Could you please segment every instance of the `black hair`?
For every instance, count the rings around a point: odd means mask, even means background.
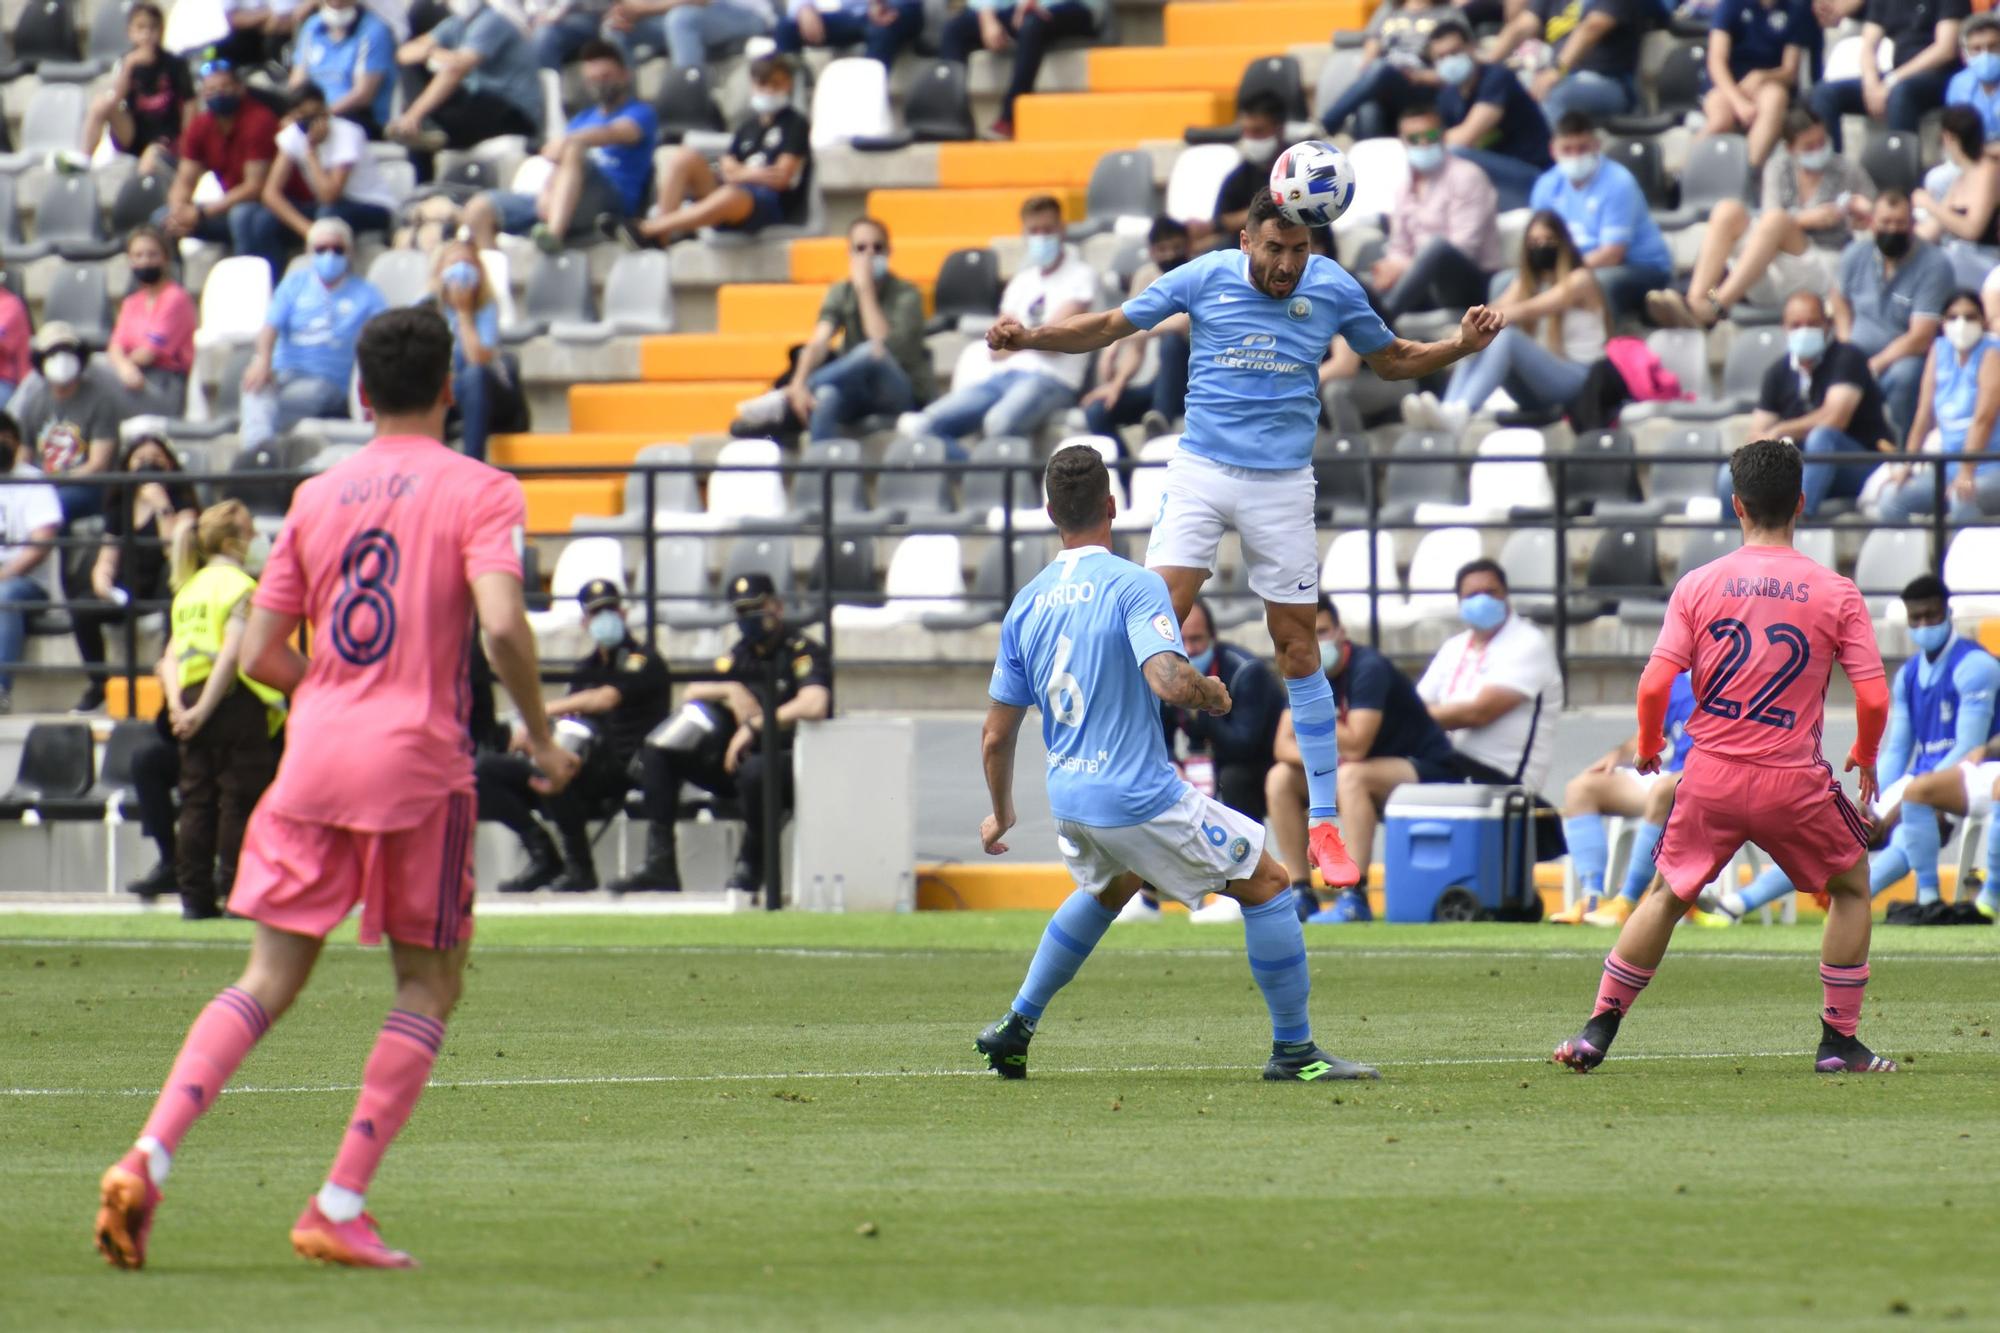
[[[1398,114],[1398,122],[1412,118],[1427,117],[1438,117],[1442,120],[1442,113],[1437,102],[1429,97],[1415,97],[1405,103]]]
[[[137,0],[126,9],[125,18],[127,27],[133,18],[141,14],[147,14],[164,29],[165,17],[163,9],[151,0]]]
[[[1980,154],[1987,140],[1984,123],[1980,113],[1969,105],[1954,104],[1945,107],[1940,116],[1939,127],[1941,132],[1955,138],[1968,157],[1976,159]]]
[[[1197,596],[1190,610],[1190,614],[1197,609],[1202,614],[1212,640],[1216,637],[1216,627],[1211,608],[1203,598]]]
[[[288,113],[297,111],[304,106],[315,103],[329,105],[325,90],[315,82],[308,80],[290,93],[285,104]]]
[[[1341,623],[1337,608],[1329,595],[1323,591],[1318,594],[1317,612],[1322,612],[1328,615],[1337,628]]]
[[[1285,102],[1274,92],[1263,90],[1253,93],[1238,103],[1238,115],[1250,115],[1276,121],[1282,125],[1287,119]]]
[[[1900,599],[1905,603],[1937,601],[1942,604],[1948,601],[1948,589],[1942,579],[1935,574],[1925,573],[1914,578],[1901,590]]]
[[[1019,208],[1019,217],[1024,222],[1031,217],[1050,212],[1055,212],[1060,220],[1063,210],[1062,202],[1055,196],[1050,194],[1036,194],[1025,199]]]
[[[612,60],[621,67],[627,66],[625,55],[618,46],[600,38],[594,38],[584,43],[579,49],[575,58],[579,63],[595,60]]]
[[[1188,227],[1178,219],[1162,214],[1154,219],[1150,227],[1147,238],[1148,244],[1156,244],[1164,240],[1175,239],[1187,240],[1190,234]]]
[[[1823,126],[1824,122],[1821,117],[1808,106],[1801,103],[1793,106],[1785,115],[1782,125],[1782,138],[1788,144],[1814,127]]]
[[[1796,513],[1802,490],[1802,457],[1799,448],[1787,439],[1759,439],[1746,444],[1736,450],[1729,460],[1729,471],[1734,492],[1750,522],[1760,528],[1773,529],[1789,526]]]
[[[1482,573],[1489,573],[1497,579],[1504,593],[1509,590],[1507,576],[1501,565],[1491,558],[1481,557],[1468,562],[1460,567],[1454,579],[1454,591],[1456,595],[1461,592],[1464,581],[1471,576]]]
[[[1286,217],[1281,210],[1276,196],[1270,189],[1261,189],[1253,196],[1248,212],[1245,228],[1253,237],[1257,235],[1264,223],[1276,219],[1286,230],[1301,225]]]
[[[1979,320],[1982,325],[1985,323],[1983,299],[1980,292],[1969,288],[1961,288],[1952,292],[1940,307],[1940,314],[1961,301],[1971,301],[1980,311]]]
[[[1448,35],[1458,35],[1470,44],[1474,38],[1470,26],[1456,14],[1452,14],[1436,21],[1426,39],[1426,48],[1439,38]]]
[[[1905,191],[1890,187],[1879,189],[1875,197],[1875,202],[1877,206],[1884,203],[1899,204],[1907,208],[1912,206],[1910,195]]]
[[[362,388],[377,416],[418,413],[434,407],[443,396],[452,368],[453,336],[443,316],[432,307],[400,307],[372,317],[362,329],[356,349]]]
[[[1106,498],[1110,495],[1109,475],[1104,460],[1094,447],[1075,445],[1057,451],[1046,466],[1045,485],[1050,516],[1060,531],[1066,534],[1090,530],[1104,520]]]
[[[1555,124],[1555,133],[1557,137],[1591,134],[1596,134],[1597,126],[1595,122],[1588,114],[1578,110],[1571,110],[1563,114]]]

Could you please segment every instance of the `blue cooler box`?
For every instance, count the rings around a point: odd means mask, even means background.
[[[1520,787],[1452,784],[1409,784],[1394,789],[1383,818],[1386,921],[1417,923],[1490,918],[1506,904],[1522,900],[1522,876],[1533,864],[1532,849],[1523,846],[1531,831],[1531,805]]]

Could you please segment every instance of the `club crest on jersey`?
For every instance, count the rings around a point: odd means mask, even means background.
[[[1249,850],[1249,843],[1246,837],[1238,837],[1230,844],[1229,853],[1232,862],[1240,862],[1246,858]]]
[[[1161,637],[1169,642],[1173,642],[1176,636],[1174,623],[1168,615],[1162,614],[1155,617],[1152,624]]]
[[[1287,311],[1289,317],[1295,320],[1304,320],[1310,318],[1313,307],[1309,298],[1300,296],[1294,298],[1289,304]]]

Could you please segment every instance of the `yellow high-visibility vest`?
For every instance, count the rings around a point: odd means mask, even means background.
[[[177,656],[179,681],[183,688],[200,686],[209,679],[222,648],[229,620],[236,607],[255,590],[256,581],[239,566],[218,562],[209,564],[190,578],[175,596],[171,607],[172,641]],[[239,681],[266,705],[269,731],[275,736],[285,718],[287,703],[284,694],[239,672]]]

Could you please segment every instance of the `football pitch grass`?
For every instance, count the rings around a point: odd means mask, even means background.
[[[89,1245],[97,1174],[132,1141],[189,1020],[239,969],[248,927],[153,918],[0,918],[0,1328],[536,1328],[903,1329],[1018,1328],[1800,1329],[2000,1325],[2000,1282],[1990,1258],[2000,1229],[2000,937],[1984,930],[1880,930],[1863,1036],[1908,1071],[1894,1076],[1814,1076],[1817,925],[1683,933],[1603,1070],[1583,1078],[1547,1063],[1547,1051],[1585,1017],[1609,933],[1523,926],[1309,928],[1317,1036],[1333,1052],[1383,1066],[1379,1085],[1289,1086],[1259,1081],[1269,1029],[1234,926],[1118,925],[1044,1020],[1024,1083],[982,1071],[970,1042],[1012,997],[1044,918],[1015,913],[872,918],[496,918],[485,921],[434,1083],[369,1196],[387,1238],[423,1261],[414,1274],[320,1270],[292,1257],[286,1230],[327,1169],[389,994],[385,956],[337,937],[308,990],[182,1147],[142,1275],[107,1270]]]

